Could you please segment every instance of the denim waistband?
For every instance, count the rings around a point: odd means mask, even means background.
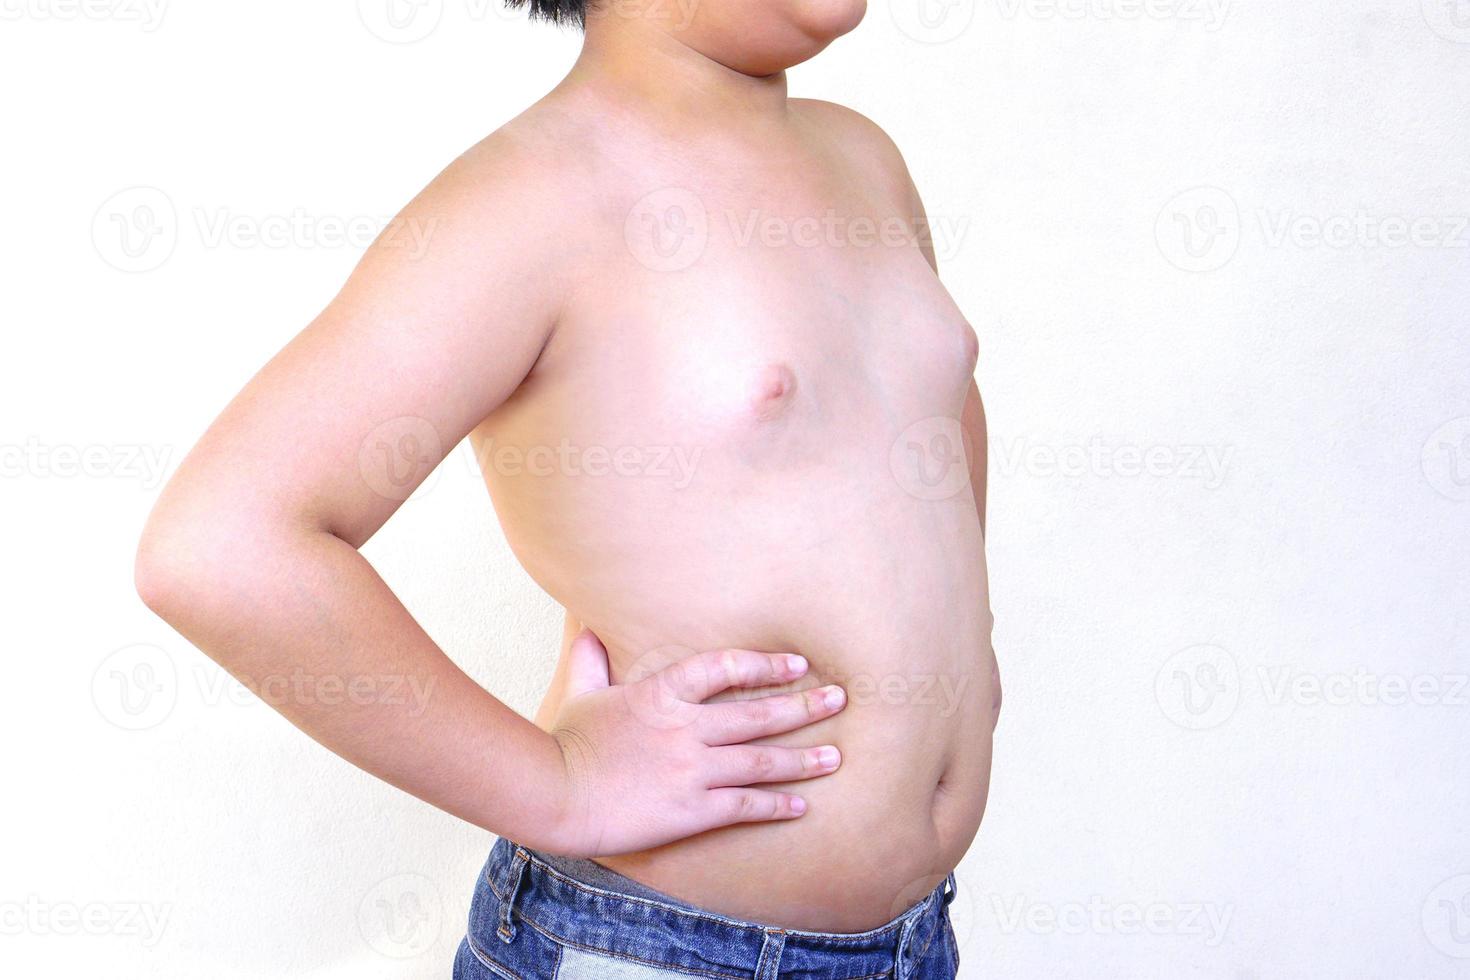
[[[730,980],[773,980],[778,977],[862,980],[891,976],[902,980],[941,935],[944,917],[954,894],[954,876],[887,924],[861,934],[825,933],[777,928],[731,918],[688,905],[640,885],[629,889],[606,887],[623,877],[597,865],[606,875],[571,875],[564,870],[578,867],[501,839],[495,844],[485,868],[485,880],[495,898],[494,923],[485,915],[473,930],[482,942],[513,943],[519,930],[529,928],[552,942],[592,952],[601,952],[653,967]],[[596,883],[580,879],[597,877]]]

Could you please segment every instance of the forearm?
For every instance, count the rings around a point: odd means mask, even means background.
[[[186,637],[314,739],[352,763],[439,808],[492,831],[537,846],[554,846],[564,766],[556,741],[483,690],[438,648],[362,555],[347,542],[323,530],[244,536],[231,547],[216,538],[208,548],[194,543],[194,553],[212,554],[186,569],[158,552],[170,548],[157,538],[146,541],[139,563],[139,588],[150,605]]]

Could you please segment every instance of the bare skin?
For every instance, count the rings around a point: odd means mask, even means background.
[[[728,915],[794,928],[857,932],[885,922],[937,885],[969,847],[984,812],[998,694],[984,558],[984,418],[973,380],[976,337],[942,286],[919,234],[923,210],[896,149],[868,120],[837,106],[788,98],[781,69],[810,56],[862,16],[854,0],[712,0],[680,31],[642,17],[592,17],[581,62],[558,90],[454,162],[400,217],[433,232],[426,255],[410,255],[387,238],[373,247],[337,300],[232,401],[165,490],[139,551],[138,588],[150,605],[235,675],[257,678],[299,669],[345,677],[409,675],[433,682],[427,709],[278,700],[272,703],[304,730],[352,762],[450,812],[530,846],[599,860],[660,890]],[[357,551],[456,443],[470,437],[503,527],[522,564],[569,613],[556,681],[533,726],[472,683],[423,632]],[[968,480],[934,494],[926,451],[963,429]],[[373,476],[369,447],[412,447],[389,486]],[[872,226],[910,232],[873,244]],[[827,230],[793,243],[817,218]]]

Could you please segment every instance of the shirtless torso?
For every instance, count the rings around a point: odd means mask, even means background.
[[[316,740],[351,762],[446,811],[533,849],[589,858],[704,909],[772,925],[853,933],[884,923],[933,890],[965,853],[984,812],[999,699],[984,555],[984,418],[974,381],[977,338],[939,281],[920,232],[922,207],[897,149],[870,121],[837,105],[788,99],[783,69],[811,57],[861,19],[862,0],[705,0],[687,24],[657,21],[662,5],[592,4],[582,59],[555,91],[453,162],[399,216],[416,234],[381,237],[327,308],[248,383],[189,454],[160,498],[138,549],[137,587],[149,606]],[[358,550],[464,437],[478,452],[501,524],[523,566],[565,607],[572,630],[537,727],[478,686],[423,630]],[[258,680],[304,674],[348,685],[391,675],[434,693],[422,703],[301,697]],[[699,723],[663,730],[637,714],[686,662],[707,672],[681,702]],[[840,685],[847,707],[813,696],[706,705],[701,699],[753,698],[759,682],[795,677],[794,690]]]
[[[938,279],[913,231],[918,204],[898,153],[867,119],[831,104],[791,100],[786,113],[747,132],[681,133],[677,147],[633,116],[608,124],[608,109],[576,95],[554,96],[505,132],[529,156],[552,149],[578,162],[564,206],[585,216],[568,248],[578,256],[573,296],[525,382],[472,436],[506,535],[529,573],[606,644],[615,683],[643,660],[728,646],[806,654],[813,670],[798,687],[838,682],[850,695],[844,714],[774,742],[800,746],[834,743],[844,751],[842,771],[800,787],[812,809],[800,822],[733,827],[601,863],[669,894],[728,915],[800,928],[853,932],[880,924],[934,888],[961,858],[976,832],[985,805],[1000,684],[993,655],[980,511],[984,488],[953,472],[961,422],[984,444],[971,391],[977,338]],[[555,688],[540,717],[556,712]]]

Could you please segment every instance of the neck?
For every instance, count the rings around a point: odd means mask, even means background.
[[[727,124],[733,117],[754,120],[783,118],[787,108],[787,84],[784,70],[768,75],[751,75],[723,63],[695,48],[679,31],[670,31],[644,18],[589,14],[582,53],[566,81],[572,85],[585,86],[663,117],[695,124],[718,119]]]

